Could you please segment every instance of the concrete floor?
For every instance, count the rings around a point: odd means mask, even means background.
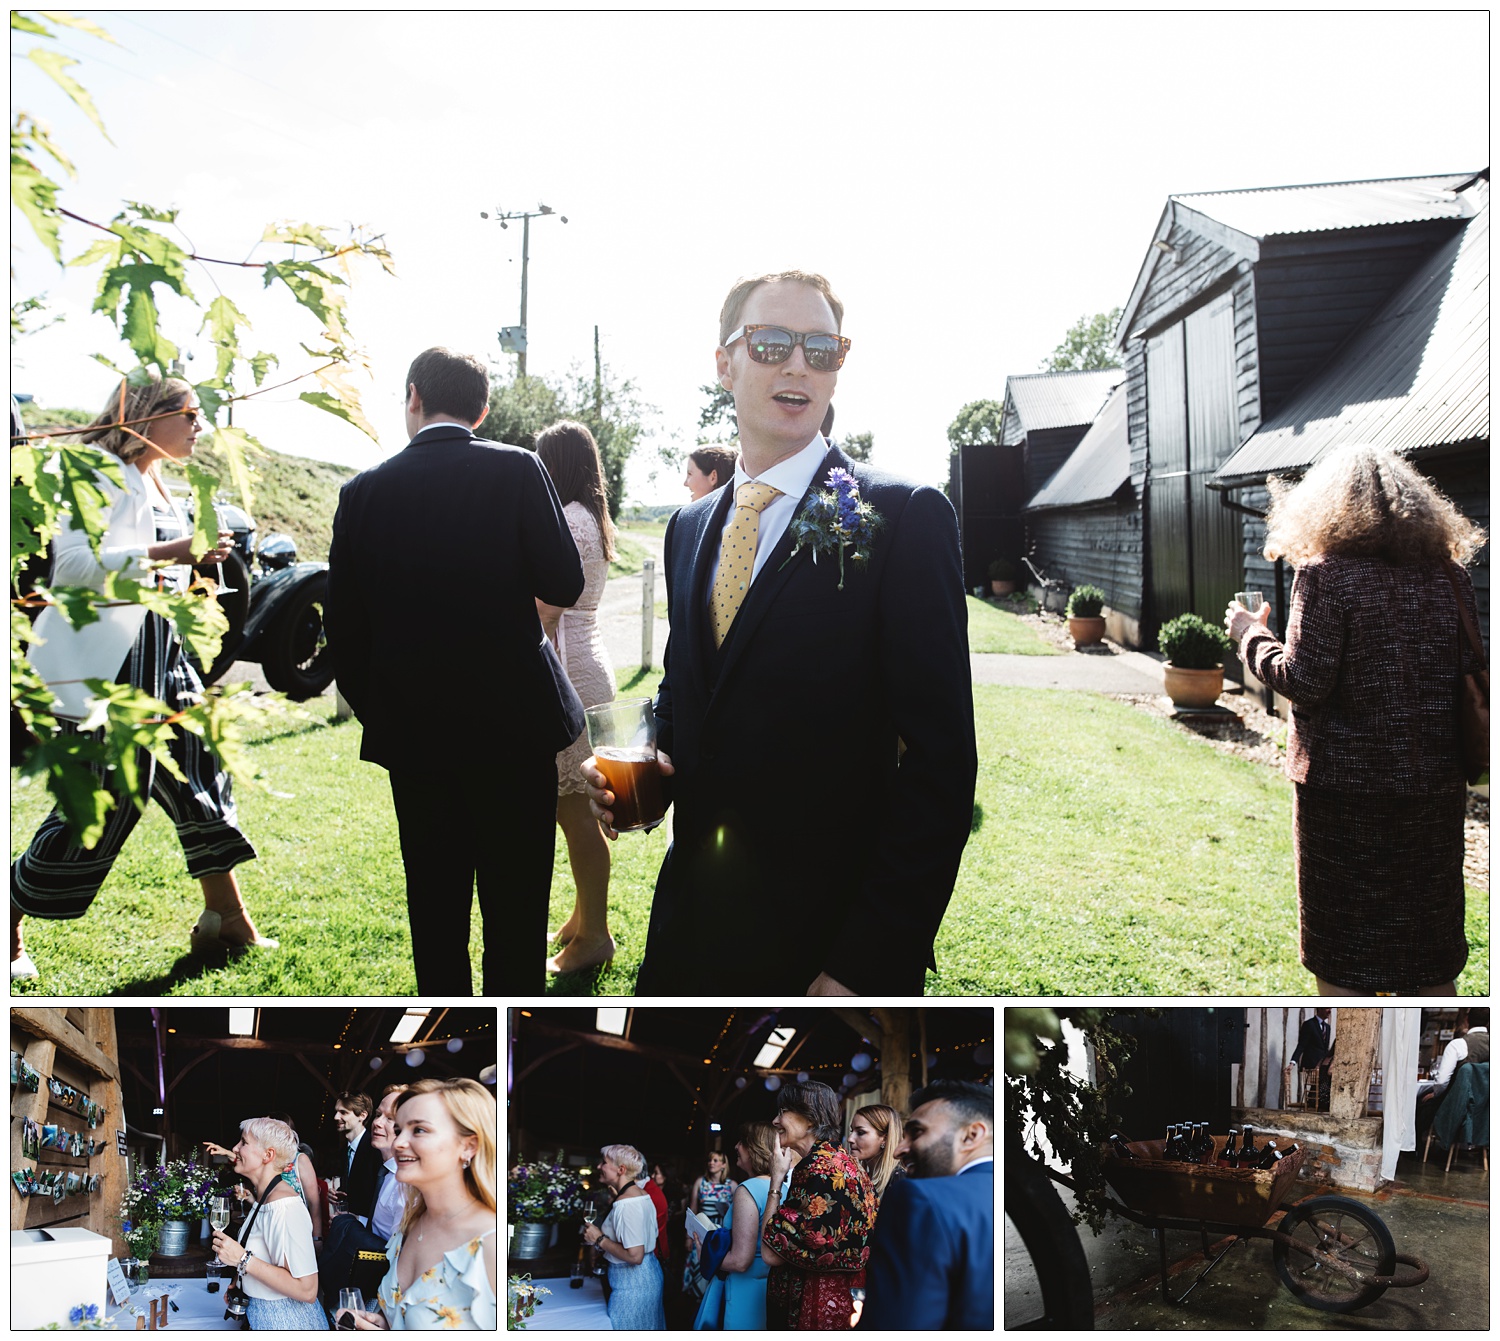
[[[1156,1241],[1150,1230],[1114,1217],[1097,1239],[1085,1225],[1079,1231],[1093,1279],[1096,1323],[1099,1329],[1338,1329],[1475,1330],[1489,1327],[1489,1175],[1483,1171],[1477,1154],[1456,1156],[1453,1170],[1445,1175],[1440,1161],[1422,1166],[1419,1153],[1402,1155],[1395,1183],[1375,1195],[1337,1191],[1374,1209],[1386,1223],[1398,1251],[1424,1260],[1432,1270],[1423,1286],[1388,1290],[1379,1300],[1353,1314],[1324,1313],[1304,1306],[1281,1282],[1272,1263],[1270,1240],[1249,1240],[1236,1245],[1180,1307],[1161,1299]],[[1023,1245],[1007,1219],[1005,1278],[1006,1319],[1013,1325],[1040,1313],[1034,1275]],[[1179,1296],[1202,1269],[1200,1238],[1174,1232],[1167,1241],[1172,1293]],[[1303,1200],[1319,1189],[1298,1187],[1291,1200]],[[1059,1189],[1066,1203],[1071,1204],[1069,1192]]]

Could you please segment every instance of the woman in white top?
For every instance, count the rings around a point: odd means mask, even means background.
[[[495,1330],[497,1326],[497,1105],[491,1090],[473,1079],[427,1080],[417,1082],[399,1096],[394,1115],[396,1178],[407,1187],[406,1210],[386,1249],[389,1266],[375,1300],[378,1310],[353,1312],[356,1329]]]
[[[298,1135],[285,1123],[266,1117],[248,1119],[241,1123],[242,1138],[233,1150],[235,1172],[249,1178],[258,1200],[241,1231],[244,1243],[216,1229],[212,1241],[221,1261],[240,1270],[240,1286],[249,1297],[247,1316],[252,1330],[328,1330],[328,1318],[318,1300],[318,1269],[308,1209],[281,1172],[298,1157]]]
[[[598,627],[597,613],[615,550],[600,453],[592,433],[584,424],[564,419],[538,433],[534,446],[556,489],[582,563],[586,586],[574,606],[566,608],[537,603],[544,630],[555,644],[572,685],[586,707],[613,701],[616,691],[614,671]],[[609,963],[616,950],[608,925],[608,891],[611,869],[610,848],[590,810],[580,765],[591,752],[586,731],[557,757],[558,785],[557,819],[566,840],[576,893],[573,911],[554,939],[564,942],[564,948],[546,962],[549,973],[579,972]]]
[[[664,1330],[663,1273],[654,1253],[658,1232],[654,1203],[647,1193],[635,1185],[645,1164],[640,1152],[627,1144],[602,1147],[598,1179],[615,1193],[614,1204],[601,1225],[585,1225],[584,1235],[589,1244],[600,1246],[608,1262],[608,1275],[611,1291],[607,1307],[613,1330]]]
[[[102,589],[109,572],[140,581],[153,577],[176,590],[185,588],[193,561],[216,562],[226,556],[230,533],[219,533],[219,547],[195,556],[190,528],[162,482],[159,463],[190,458],[199,432],[200,412],[192,386],[177,378],[154,378],[139,386],[122,385],[82,437],[123,477],[124,489],[101,472],[94,479],[110,511],[97,558],[84,531],[68,525],[52,540],[52,585]],[[178,781],[143,748],[135,756],[141,787],[167,811],[177,829],[190,875],[200,880],[205,907],[191,936],[194,953],[222,947],[277,946],[257,932],[241,899],[234,868],[257,855],[239,828],[228,775],[198,735],[175,731],[169,752],[187,781]],[[75,629],[53,605],[41,613],[27,659],[56,695],[62,733],[73,733],[92,698],[83,681],[89,678],[128,683],[178,711],[204,692],[202,684],[170,622],[134,603],[100,608],[98,621]],[[99,786],[113,798],[102,836],[90,850],[79,846],[57,809],[44,820],[25,852],[12,864],[12,980],[39,976],[21,939],[21,915],[65,920],[84,916],[142,812],[122,790],[116,772],[98,770]]]

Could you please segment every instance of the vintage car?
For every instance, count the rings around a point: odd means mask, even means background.
[[[267,683],[297,702],[319,696],[335,678],[323,625],[323,605],[327,584],[327,563],[298,562],[295,541],[283,533],[269,533],[257,544],[257,523],[243,508],[218,500],[215,505],[221,530],[233,532],[234,546],[222,565],[201,564],[196,571],[220,584],[219,602],[231,624],[214,664],[202,669],[205,685],[218,681],[234,661],[258,662]]]

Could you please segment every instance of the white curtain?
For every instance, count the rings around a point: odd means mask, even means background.
[[[1384,1112],[1382,1176],[1385,1180],[1393,1180],[1401,1151],[1415,1149],[1415,1111],[1417,1071],[1421,1026],[1420,1009],[1400,1008],[1385,1008],[1382,1015],[1381,1050],[1384,1085]]]

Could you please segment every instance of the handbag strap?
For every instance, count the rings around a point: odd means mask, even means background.
[[[258,1196],[254,1207],[241,1228],[240,1234],[237,1239],[242,1245],[248,1242],[249,1235],[259,1211],[265,1200],[278,1183],[286,1180],[284,1173],[278,1173],[267,1186],[264,1193]]]
[[[1462,596],[1453,565],[1445,565],[1445,571],[1452,588],[1461,623],[1467,637],[1470,647],[1480,659],[1482,669],[1487,663],[1487,658],[1476,628]]]

